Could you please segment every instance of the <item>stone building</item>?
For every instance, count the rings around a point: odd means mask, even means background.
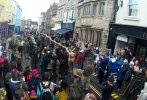
[[[39,17],[38,24],[38,29],[36,29],[40,32],[45,31],[45,27],[46,19],[46,13],[44,12],[42,12]]]
[[[73,35],[74,28],[75,24],[75,8],[76,0],[59,0],[58,6],[57,19],[56,23],[59,24],[57,25],[61,27],[59,28],[58,26],[58,29],[56,28],[55,32],[59,34],[61,36],[62,34],[62,37],[66,37],[67,39],[72,37]]]
[[[107,44],[107,40],[109,31],[109,24],[112,20],[113,19],[114,7],[114,1],[116,0],[77,0],[76,3],[76,17],[75,28],[75,32],[78,36],[79,40],[83,42],[92,43],[96,45],[97,46],[105,48]]]
[[[51,5],[50,4],[50,8],[46,11],[46,22],[45,20],[46,24],[46,29],[47,33],[50,33],[51,29],[54,28],[55,28],[55,23],[57,18],[57,14],[58,4],[54,3]]]
[[[118,5],[117,3],[118,7],[115,17],[115,21],[114,23],[110,23],[109,35],[108,40],[108,48],[111,48],[113,53],[115,54],[120,50],[125,49],[123,48],[128,47],[130,50],[133,56],[142,60],[146,57],[147,57],[147,15],[146,11],[147,5],[146,7],[147,1],[147,0],[119,0]]]

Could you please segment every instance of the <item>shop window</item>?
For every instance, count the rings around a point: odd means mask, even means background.
[[[128,16],[137,16],[138,14],[138,0],[129,0],[128,9]]]

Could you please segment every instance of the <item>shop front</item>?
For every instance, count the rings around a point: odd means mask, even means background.
[[[147,56],[147,28],[143,27],[132,26],[119,24],[110,24],[109,34],[107,46],[110,49],[112,49],[112,52],[115,54],[118,50],[123,49],[126,47],[130,47],[129,48],[133,54],[135,56],[141,58],[143,58]]]

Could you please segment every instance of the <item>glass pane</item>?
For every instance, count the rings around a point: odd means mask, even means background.
[[[137,16],[138,10],[138,5],[129,5],[129,16]]]

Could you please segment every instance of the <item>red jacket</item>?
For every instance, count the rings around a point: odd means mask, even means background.
[[[0,67],[4,67],[5,58],[4,57],[0,57]]]
[[[85,52],[82,53],[77,55],[79,56],[76,57],[76,64],[81,63],[83,63],[85,59]]]

